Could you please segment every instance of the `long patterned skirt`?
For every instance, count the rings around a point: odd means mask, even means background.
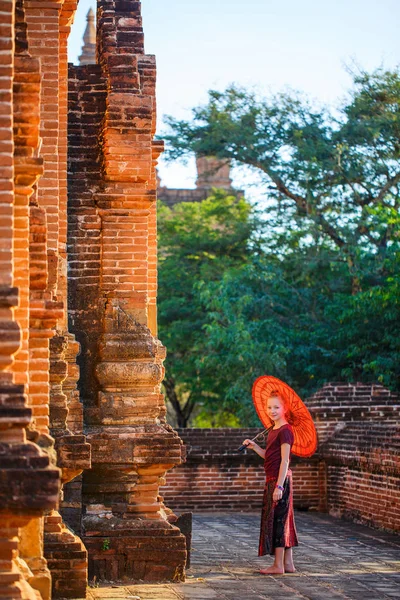
[[[298,539],[294,520],[293,505],[292,473],[289,469],[284,484],[284,492],[281,500],[275,503],[272,498],[276,483],[276,478],[267,477],[264,492],[261,518],[259,548],[258,556],[262,556],[267,554],[274,555],[276,547],[290,548],[298,545]]]

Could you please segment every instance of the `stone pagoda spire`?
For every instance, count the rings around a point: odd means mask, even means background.
[[[95,20],[95,16],[91,7],[88,12],[86,17],[87,21],[87,25],[84,34],[83,39],[84,43],[82,47],[82,53],[79,57],[79,65],[92,64],[96,64],[96,30],[94,22]]]

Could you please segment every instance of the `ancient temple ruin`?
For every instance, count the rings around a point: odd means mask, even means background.
[[[0,597],[16,599],[84,598],[88,580],[183,580],[187,555],[186,539],[159,492],[162,485],[174,508],[204,508],[208,474],[194,501],[192,464],[201,477],[201,465],[210,461],[210,449],[196,445],[186,469],[182,466],[184,449],[180,437],[166,424],[164,399],[160,392],[165,349],[157,338],[156,289],[156,163],[164,145],[155,139],[155,58],[145,54],[139,0],[98,0],[96,34],[90,12],[79,66],[67,66],[67,42],[78,0],[11,0],[0,2],[0,572]],[[319,455],[298,470],[308,494],[300,497],[307,507],[349,516],[399,531],[400,519],[398,504],[399,458],[398,398],[386,390],[337,385],[325,387],[311,399],[322,443]],[[213,186],[231,191],[229,165],[202,158],[198,160],[198,180],[196,190],[181,190],[180,200],[202,200]],[[216,435],[213,468],[222,481],[232,458],[224,446],[236,447],[229,432],[220,446]],[[376,486],[385,487],[385,502],[376,506]],[[177,190],[161,190],[175,203]],[[344,427],[339,419],[351,412],[350,424]],[[381,415],[390,416],[390,427],[379,422]],[[189,445],[199,432],[185,432]],[[226,502],[214,488],[215,502]],[[168,471],[179,466],[166,485]],[[366,492],[371,500],[368,506],[362,502]],[[345,491],[337,483],[348,479]]]
[[[0,597],[14,598],[84,597],[88,577],[106,578],[182,579],[186,557],[185,538],[174,525],[158,491],[167,470],[182,461],[182,442],[165,422],[165,408],[160,389],[165,351],[156,336],[156,162],[163,143],[155,141],[155,58],[145,54],[139,1],[100,0],[98,4],[97,61],[82,59],[82,67],[67,66],[67,42],[77,2],[20,0],[1,3],[1,31],[0,212],[1,216],[0,293],[1,302],[0,339]],[[86,49],[93,49],[92,29],[87,32]],[[83,501],[69,502],[70,490]],[[59,509],[75,531],[64,522]]]
[[[92,64],[96,64],[96,34],[95,19],[95,15],[91,7],[86,16],[86,20],[87,22],[83,37],[83,43],[81,55],[79,57],[79,65]]]
[[[185,539],[177,528],[169,524],[168,515],[158,491],[167,471],[181,462],[181,440],[165,423],[165,406],[160,390],[165,350],[157,339],[156,306],[156,161],[163,147],[161,142],[155,140],[155,58],[145,54],[139,2],[99,2],[97,18],[98,63],[74,67],[69,70],[68,142],[69,296],[70,325],[81,346],[78,362],[81,370],[80,387],[88,438],[92,451],[92,468],[84,473],[82,483],[82,536],[89,553],[90,573],[100,578],[115,579],[126,577],[157,580],[183,578],[185,559]],[[111,554],[105,555],[105,545]]]
[[[163,185],[160,178],[157,179],[157,198],[170,207],[180,202],[200,202],[208,197],[214,187],[227,193],[239,197],[243,196],[243,191],[235,189],[232,185],[231,172],[231,165],[230,161],[211,156],[198,156],[196,159],[196,168],[197,172],[196,187],[192,189],[176,188],[169,188]]]

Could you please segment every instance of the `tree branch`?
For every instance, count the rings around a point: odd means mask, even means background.
[[[184,406],[182,407],[176,392],[175,383],[174,379],[171,377],[166,377],[163,382],[166,392],[167,397],[176,415],[178,427],[187,427],[188,421],[195,405],[195,401],[190,395]]]
[[[321,227],[325,234],[329,236],[337,245],[340,248],[347,251],[347,244],[345,240],[340,237],[334,227],[324,218],[320,212],[314,214],[309,211],[309,204],[305,198],[290,191],[281,178],[264,164],[258,161],[252,161],[251,164],[265,172],[274,184],[279,192],[295,202],[300,215],[307,216],[314,220]]]
[[[181,407],[176,393],[175,386],[175,380],[171,377],[166,377],[163,381],[164,389],[165,387],[167,397],[173,408],[177,416],[178,420],[181,413]]]
[[[187,421],[188,421],[191,415],[195,405],[195,401],[193,396],[191,395],[190,395],[183,409],[183,413]]]

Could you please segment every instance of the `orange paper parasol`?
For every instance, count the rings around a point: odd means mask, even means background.
[[[294,443],[291,450],[293,454],[303,457],[309,457],[316,451],[317,445],[317,436],[314,424],[311,416],[307,408],[300,398],[292,388],[280,380],[272,376],[261,376],[254,381],[252,392],[253,400],[256,410],[261,421],[265,427],[269,428],[273,426],[273,422],[267,414],[267,401],[272,391],[276,391],[282,397],[289,409],[289,411],[286,416],[288,423],[292,425],[294,436]]]

